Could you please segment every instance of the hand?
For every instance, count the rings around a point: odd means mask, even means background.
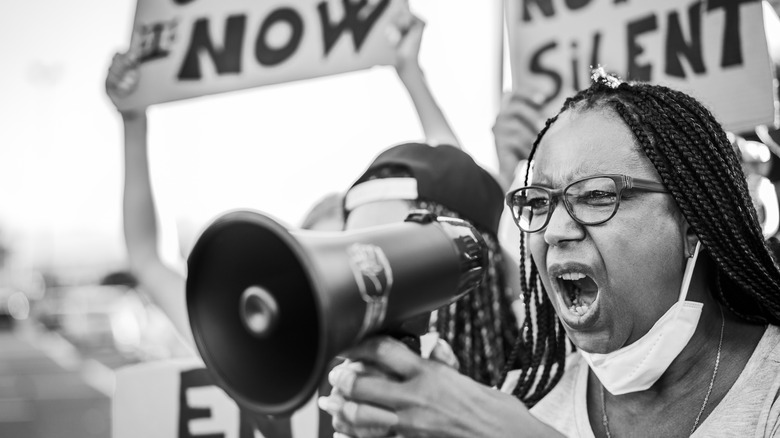
[[[404,75],[416,73],[420,72],[419,60],[418,60],[425,23],[424,21],[407,10],[403,10],[395,19],[394,22],[397,39],[394,64],[397,74],[403,78]]]
[[[126,97],[132,94],[136,89],[140,80],[137,57],[131,52],[125,53],[118,53],[114,55],[111,65],[109,68],[105,82],[106,92],[114,105],[124,116],[136,114],[139,111],[123,109],[119,110],[121,100]]]
[[[421,355],[423,358],[432,360],[448,366],[456,370],[459,370],[459,363],[458,359],[449,343],[443,339],[440,338],[436,332],[431,332],[421,337]]]
[[[538,101],[542,99],[530,98],[518,92],[513,92],[504,94],[499,112],[492,130],[494,135],[496,151],[499,164],[499,172],[502,185],[504,189],[508,189],[513,180],[516,169],[519,163],[529,157],[534,142],[546,119],[542,112],[542,106]]]
[[[347,356],[361,363],[352,362],[334,369],[328,377],[335,388],[330,396],[319,399],[319,406],[332,415],[334,428],[341,436],[372,437],[402,436],[406,438],[419,437],[463,437],[484,436],[499,437],[522,436],[525,430],[524,419],[533,420],[527,410],[517,399],[477,383],[446,365],[419,357],[400,342],[388,337],[375,337],[367,340],[348,352]]]
[[[381,372],[378,368],[367,365],[362,362],[354,362],[346,360],[332,369],[328,376],[328,380],[332,387],[329,397],[319,397],[318,406],[332,416],[332,425],[335,431],[334,438],[341,437],[386,437],[395,435],[385,424],[395,424],[398,416],[390,410],[369,404],[360,404],[346,398],[346,394],[340,388],[351,387],[354,382],[348,382],[356,376],[395,379]],[[362,424],[348,425],[357,421],[359,418]]]

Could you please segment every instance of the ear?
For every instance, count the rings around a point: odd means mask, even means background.
[[[684,253],[687,258],[693,257],[696,246],[699,242],[699,239],[688,222],[683,218],[682,230],[684,234]]]

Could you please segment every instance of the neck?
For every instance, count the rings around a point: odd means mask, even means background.
[[[690,341],[656,383],[648,390],[620,396],[621,401],[630,403],[632,399],[644,403],[663,400],[675,400],[701,392],[702,387],[707,387],[711,378],[720,344],[721,356],[717,385],[728,383],[725,389],[729,389],[747,362],[764,332],[764,326],[754,325],[744,321],[720,305],[706,288],[695,288],[703,293],[694,293],[694,285],[692,285],[688,300],[704,302],[702,314],[695,332]],[[721,345],[720,334],[723,324],[723,339]]]
[[[722,354],[721,336],[721,329],[723,329],[723,343],[725,343],[727,333],[731,325],[725,316],[727,311],[721,312],[721,306],[709,295],[704,301],[704,305],[698,325],[692,337],[686,346],[670,365],[658,381],[647,391],[659,395],[664,394],[674,397],[678,397],[702,387],[709,382],[719,348]]]

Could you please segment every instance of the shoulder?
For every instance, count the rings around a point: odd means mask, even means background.
[[[749,361],[729,392],[698,430],[695,436],[747,436],[746,432],[753,431],[752,436],[761,437],[780,436],[780,327],[769,325]]]
[[[578,352],[572,352],[567,358],[565,371],[560,381],[550,392],[531,409],[531,413],[541,420],[559,430],[566,427],[564,424],[556,424],[561,422],[574,424],[574,414],[577,410],[578,404],[585,401],[585,392],[587,388],[587,364]],[[573,415],[561,415],[562,411]]]
[[[587,364],[578,352],[573,352],[567,356],[564,372],[560,380],[556,385],[546,396],[530,409],[531,413],[538,419],[547,424],[566,436],[580,436],[576,432],[580,426],[579,414],[585,407],[585,391],[587,387]],[[508,375],[507,380],[500,390],[511,393],[514,389],[520,376],[520,370],[514,370]]]

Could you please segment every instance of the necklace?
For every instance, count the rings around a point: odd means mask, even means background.
[[[706,407],[713,388],[719,365],[721,354],[722,344],[725,325],[725,316],[724,318],[722,307],[719,306],[722,321],[719,341],[716,358],[713,374],[702,405],[696,417],[692,429],[691,427],[690,435],[692,435],[699,424],[702,415]],[[601,391],[602,423],[606,433],[607,438],[611,438],[609,427],[609,422],[606,409],[605,398],[605,390],[602,384]]]

